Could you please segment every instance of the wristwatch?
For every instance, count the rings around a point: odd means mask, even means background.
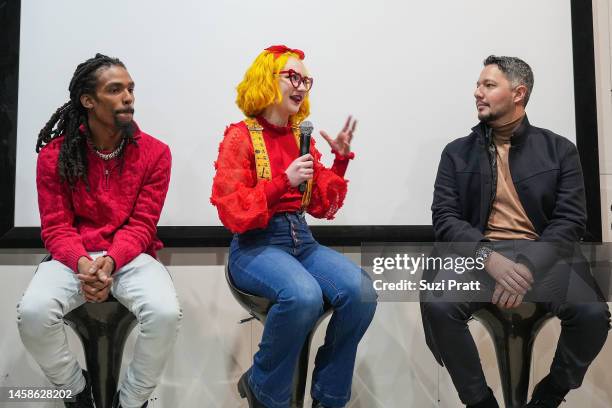
[[[486,262],[486,261],[493,251],[492,249],[487,246],[481,245],[483,246],[478,247],[475,253],[475,258],[482,258],[482,262],[483,266]]]

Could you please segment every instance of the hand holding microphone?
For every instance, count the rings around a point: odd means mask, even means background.
[[[310,148],[310,143],[313,126],[310,121],[304,121],[300,126],[300,156],[289,165],[285,172],[287,175],[291,186],[295,187],[299,186],[299,190],[302,194],[306,189],[306,185],[307,181],[313,178],[314,171],[313,168],[313,157],[309,154]]]
[[[311,136],[313,129],[313,124],[309,121],[305,121],[300,124],[300,156],[303,157],[309,154],[310,150]],[[299,189],[300,193],[305,193],[307,186],[307,181],[302,181],[299,185]],[[312,174],[310,174],[310,178],[306,179],[308,180],[312,178]],[[311,168],[312,170],[312,163]]]
[[[314,171],[313,168],[313,160],[311,154],[306,154],[299,157],[291,163],[285,172],[289,180],[290,185],[293,187],[304,185],[308,180],[312,179]]]

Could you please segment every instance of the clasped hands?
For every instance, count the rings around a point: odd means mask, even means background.
[[[531,271],[524,265],[513,261],[496,252],[492,252],[485,262],[485,270],[496,282],[492,298],[492,303],[504,308],[516,308],[521,304],[526,293],[530,290],[534,280]]]
[[[85,257],[81,257],[78,262],[78,272],[77,276],[81,283],[81,291],[85,299],[89,302],[99,303],[105,301],[108,297],[113,279],[111,275],[114,270],[115,266],[113,259],[108,256],[101,256],[93,261]]]

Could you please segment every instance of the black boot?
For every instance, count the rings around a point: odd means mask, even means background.
[[[122,408],[122,407],[119,401],[119,396],[120,392],[118,391],[117,391],[114,396],[112,406],[112,408]],[[141,408],[146,408],[148,405],[148,401],[144,403]]]
[[[92,392],[91,383],[88,373],[84,370],[82,370],[82,373],[85,378],[86,382],[85,388],[81,392],[75,396],[75,402],[69,402],[65,401],[64,404],[66,408],[95,408]]]
[[[242,398],[246,398],[248,402],[249,408],[267,408],[260,402],[259,402],[253,393],[248,383],[248,375],[251,370],[249,370],[243,374],[239,380],[237,387],[239,393]]]
[[[488,387],[489,394],[485,399],[475,404],[469,405],[467,405],[467,408],[499,408],[498,402],[497,401],[491,389],[489,388]]]
[[[568,393],[570,389],[564,389],[555,383],[555,382],[549,374],[538,383],[534,389],[531,401],[524,408],[558,408],[563,401],[564,403],[564,398]]]

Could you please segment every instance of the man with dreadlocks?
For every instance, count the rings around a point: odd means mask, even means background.
[[[133,358],[127,369],[126,376],[113,402],[113,407],[135,408],[146,407],[148,399],[160,378],[166,360],[174,343],[182,314],[171,279],[166,269],[156,260],[155,253],[163,246],[156,235],[156,227],[164,202],[170,179],[171,155],[168,146],[140,130],[132,118],[134,111],[134,83],[123,63],[117,59],[98,54],[78,66],[69,85],[70,101],[59,108],[40,132],[36,147],[39,153],[37,165],[37,183],[42,239],[53,260],[41,264],[18,306],[18,326],[23,343],[51,382],[62,389],[71,390],[76,397],[74,402],[65,402],[66,407],[94,407],[89,377],[69,350],[62,317],[87,301],[102,302],[111,294],[137,316],[140,327]]]

